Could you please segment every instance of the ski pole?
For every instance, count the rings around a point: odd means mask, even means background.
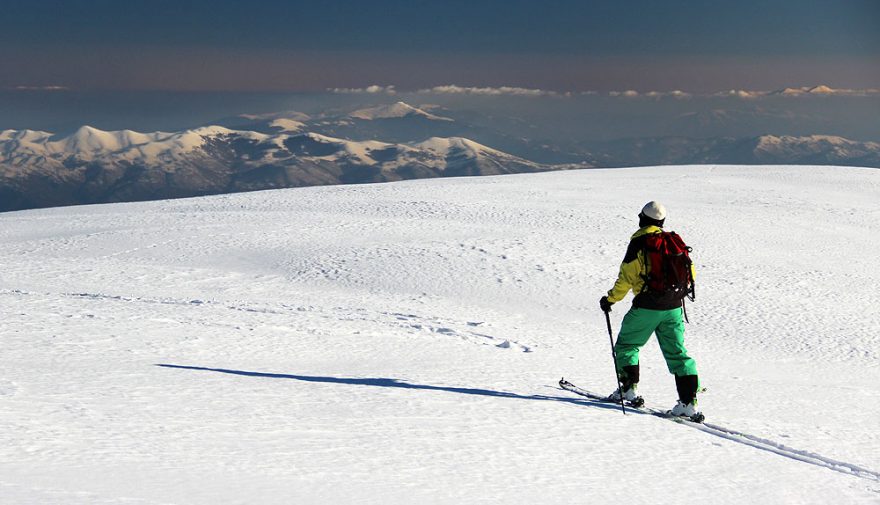
[[[607,327],[611,344],[612,356],[614,364],[615,375],[617,380],[618,390],[619,398],[620,396],[621,407],[623,414],[626,415],[622,386],[619,375],[617,372],[616,353],[614,346],[613,336],[610,318],[610,313],[607,311],[603,311],[605,315]]]

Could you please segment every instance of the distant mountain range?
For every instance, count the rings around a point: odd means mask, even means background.
[[[800,136],[783,136],[763,135],[758,137],[697,139],[678,137],[624,139],[594,145],[596,155],[589,159],[597,166],[612,167],[676,164],[732,164],[755,165],[771,164],[802,165],[840,165],[870,167],[880,167],[880,142],[858,142],[835,136],[822,135]]]
[[[266,133],[230,130],[219,125],[173,133],[120,131],[108,132],[85,126],[69,136],[57,139],[50,133],[29,130],[0,132],[0,211],[63,205],[160,199],[232,192],[329,184],[379,182],[431,177],[489,175],[531,172],[580,167],[543,165],[504,153],[464,138],[430,138],[421,142],[404,144],[375,141],[352,141],[311,133]],[[292,125],[276,117],[269,123],[281,121],[286,130]]]
[[[490,175],[593,167],[709,163],[744,164],[832,164],[880,167],[880,144],[824,135],[697,139],[678,137],[624,139],[598,143],[553,143],[510,134],[458,120],[444,113],[399,102],[351,111],[330,112],[317,117],[295,112],[237,116],[221,120],[221,124],[177,132],[103,131],[86,125],[67,137],[33,130],[7,130],[0,132],[0,211],[66,205],[159,199],[256,190],[330,184],[379,182],[432,177]]]

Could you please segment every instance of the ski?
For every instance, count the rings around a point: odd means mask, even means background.
[[[682,423],[691,423],[698,424],[702,423],[705,418],[703,414],[699,413],[692,418],[676,416],[672,415],[668,412],[644,406],[644,401],[641,397],[637,397],[633,402],[626,402],[625,405],[629,408],[637,411],[643,413]],[[619,402],[612,400],[606,396],[601,395],[585,390],[562,378],[559,382],[559,386],[563,389],[587,398],[593,400],[616,405],[620,404]]]

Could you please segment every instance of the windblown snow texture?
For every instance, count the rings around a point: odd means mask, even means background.
[[[880,484],[869,477],[880,470],[880,370],[876,255],[879,177],[877,170],[839,167],[694,166],[565,172],[281,190],[190,199],[15,212],[0,214],[0,342],[0,502],[36,504],[431,503],[681,503],[681,496],[718,503],[874,504],[880,497]],[[754,438],[752,445],[645,415],[623,416],[617,406],[584,400],[557,387],[560,375],[605,394],[616,388],[600,296],[610,288],[643,202],[657,199],[670,209],[666,224],[695,248],[697,302],[690,305],[686,341],[709,391],[699,398],[708,422]],[[640,392],[651,406],[670,408],[675,400],[674,383],[654,342],[643,348]],[[808,459],[844,465],[837,470],[766,449],[770,442]],[[627,309],[627,299],[610,313],[615,330]],[[623,474],[630,485],[622,497],[619,484]]]

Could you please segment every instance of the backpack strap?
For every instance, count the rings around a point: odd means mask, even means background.
[[[649,270],[650,266],[649,251],[648,243],[652,237],[659,234],[661,237],[664,232],[661,230],[656,232],[644,234],[633,241],[639,240],[644,264],[644,271],[639,273],[643,283],[640,293],[643,293],[649,290],[649,284],[650,274]]]

